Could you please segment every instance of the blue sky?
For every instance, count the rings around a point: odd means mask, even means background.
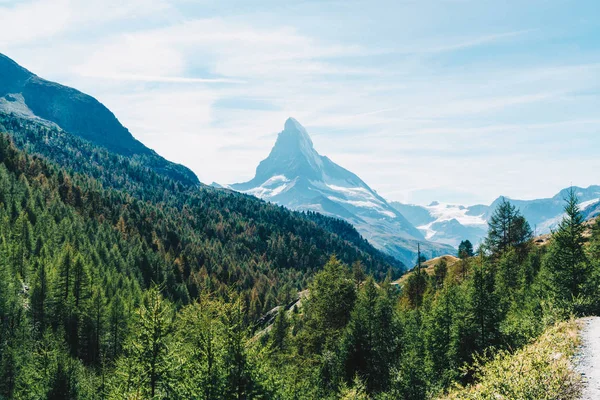
[[[600,184],[600,43],[600,1],[488,1],[484,0],[394,1],[291,1],[91,0],[15,1],[0,0],[0,51],[45,78],[73,86],[92,95],[108,106],[136,137],[166,157],[191,167],[203,182],[233,183],[250,179],[259,161],[266,157],[287,116],[293,116],[307,128],[318,151],[353,171],[387,199],[423,204],[436,200],[463,204],[488,203],[500,195],[523,199],[551,196],[567,185]]]

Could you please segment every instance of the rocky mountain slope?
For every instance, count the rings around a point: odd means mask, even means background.
[[[377,247],[392,255],[409,266],[416,260],[417,242],[421,243],[421,251],[429,258],[455,251],[449,246],[426,241],[424,235],[400,213],[356,175],[333,162],[328,157],[319,155],[306,131],[294,118],[286,120],[285,125],[268,157],[259,164],[254,178],[248,182],[230,185],[230,188],[282,205],[295,210],[313,211],[343,219],[353,224],[364,237]]]
[[[198,180],[194,173],[184,166],[169,162],[134,138],[130,132],[122,125],[111,111],[94,98],[75,89],[42,79],[4,55],[0,53],[0,113],[34,121],[58,128],[104,147],[114,153],[130,157],[137,156],[141,162],[151,166],[155,171],[186,184],[199,184]]]

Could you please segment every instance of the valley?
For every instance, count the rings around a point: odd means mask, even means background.
[[[467,206],[438,202],[423,206],[388,201],[355,174],[317,152],[307,130],[296,120],[288,117],[268,156],[257,166],[254,178],[244,183],[205,185],[190,168],[170,161],[135,138],[103,103],[73,88],[45,80],[0,53],[0,399],[195,399],[218,400],[265,399],[359,399],[363,400],[485,398],[564,398],[593,397],[596,376],[589,369],[596,357],[595,321],[583,330],[572,318],[600,314],[600,186],[570,187],[548,199],[516,200],[501,196],[490,205]],[[582,373],[591,379],[584,392],[573,364],[580,335],[584,338]]]

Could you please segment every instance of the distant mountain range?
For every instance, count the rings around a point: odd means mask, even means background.
[[[428,240],[451,245],[455,247],[459,244],[461,240],[468,239],[475,244],[480,242],[487,233],[487,223],[498,205],[502,200],[501,196],[489,206],[485,205],[465,206],[449,204],[442,204],[435,202],[427,206],[409,205],[396,202],[389,203],[423,233]],[[564,201],[569,187],[561,191],[551,198],[530,200],[506,199],[518,208],[528,221],[537,234],[546,234],[559,223],[563,216]],[[591,186],[587,188],[574,187],[581,203],[580,206],[585,217],[589,219],[600,215],[600,186]]]
[[[453,254],[461,241],[467,239],[478,245],[487,234],[488,222],[502,197],[498,197],[492,204],[467,206],[434,202],[426,206],[387,202],[356,175],[336,164],[327,157],[319,155],[305,129],[295,119],[289,118],[268,157],[259,164],[254,178],[247,182],[225,186],[234,190],[246,193],[296,210],[313,211],[343,219],[351,223],[374,245],[409,265],[415,261],[417,243],[421,242],[423,253],[429,258],[444,254]],[[564,189],[550,199],[520,200],[506,198],[520,210],[537,234],[547,234],[562,219],[565,195],[568,189]],[[600,186],[591,186],[587,188],[576,188],[584,215],[589,219],[600,214]]]
[[[434,243],[426,240],[423,233],[412,224],[397,210],[356,175],[333,162],[329,158],[318,154],[306,130],[295,119],[291,118],[285,122],[284,130],[279,134],[276,142],[268,157],[259,164],[254,178],[248,182],[229,185],[231,189],[253,195],[295,210],[313,211],[343,219],[354,225],[360,233],[374,245],[408,265],[416,261],[417,244],[421,243],[421,250],[425,256],[429,258],[449,253],[454,253],[454,249],[445,244]]]
[[[185,167],[166,160],[134,138],[128,130],[120,123],[112,112],[94,98],[75,89],[45,80],[32,73],[4,55],[0,53],[0,113],[10,114],[55,127],[99,145],[117,154],[137,158],[157,172],[187,184],[199,184],[198,178],[192,171]]]
[[[270,154],[257,168],[255,177],[249,182],[231,185],[230,188],[300,211],[312,211],[339,218],[351,223],[370,243],[409,266],[416,258],[417,243],[421,243],[423,254],[428,258],[455,252],[453,248],[466,238],[477,244],[486,234],[488,221],[500,198],[489,205],[461,206],[434,202],[428,206],[410,205],[386,201],[356,175],[317,153],[307,132],[296,120],[289,118]],[[136,164],[150,168],[159,174],[187,185],[201,185],[194,172],[184,166],[168,161],[134,138],[111,111],[94,98],[75,89],[42,79],[0,53],[0,113],[58,129],[63,132],[74,135],[106,149],[111,152],[134,160]],[[564,190],[551,198],[534,200],[509,200],[520,209],[538,234],[546,233],[561,220],[564,194]],[[581,201],[584,214],[588,219],[600,214],[600,185],[587,188],[576,188]]]

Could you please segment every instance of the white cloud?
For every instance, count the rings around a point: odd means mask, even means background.
[[[137,19],[159,15],[162,20],[171,8],[168,2],[160,0],[37,0],[32,1],[0,2],[0,46],[4,48],[14,48],[18,46],[51,39],[55,37],[69,33],[81,34],[103,24],[125,19]]]
[[[399,51],[401,52],[411,54],[431,54],[448,52],[486,45],[504,41],[531,33],[533,30],[518,30],[520,31],[515,31],[492,34],[466,38],[460,38],[444,39],[444,44],[426,44],[420,46],[422,47],[409,48]]]
[[[0,4],[0,48],[40,75],[66,83],[91,94],[107,105],[134,135],[166,157],[190,166],[204,182],[236,183],[251,177],[258,162],[268,153],[287,116],[293,116],[307,126],[319,151],[355,172],[386,197],[407,200],[431,191],[473,193],[483,201],[496,197],[499,191],[514,197],[542,192],[546,195],[578,177],[591,183],[596,160],[580,158],[586,167],[574,171],[572,154],[557,161],[557,156],[576,145],[584,149],[598,145],[597,94],[600,63],[591,55],[560,58],[560,54],[536,55],[536,43],[513,51],[523,41],[545,36],[545,31],[516,22],[501,24],[492,17],[452,14],[456,21],[439,14],[429,15],[430,6],[421,1],[396,10],[388,3],[390,20],[382,18],[381,7],[361,7],[361,15],[347,15],[354,3],[331,9],[320,17],[315,11],[328,5],[305,4],[265,6],[254,12],[247,3],[214,2],[198,6],[193,2],[138,0],[76,1],[56,0]],[[527,174],[542,165],[554,179]],[[432,24],[425,30],[423,20]],[[558,41],[544,44],[552,48]],[[568,132],[570,141],[561,140]],[[504,53],[493,52],[502,46]]]
[[[50,1],[40,0],[39,1],[24,3],[19,2],[12,5],[0,5],[0,46],[3,48],[17,45],[52,36],[60,32],[64,31],[72,16],[69,1],[65,0]]]

